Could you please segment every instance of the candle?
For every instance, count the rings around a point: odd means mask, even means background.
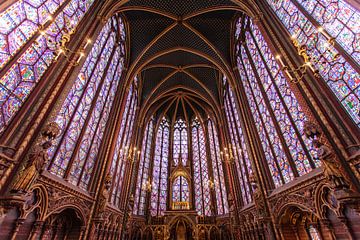
[[[84,47],[85,50],[90,43],[91,43],[91,39],[87,39],[86,43]]]
[[[49,22],[53,20],[53,17],[50,15],[49,15],[43,25],[45,25]]]
[[[331,36],[325,31],[324,30],[322,27],[319,27],[318,30],[318,32],[322,33],[329,41],[331,38]]]
[[[285,68],[285,65],[280,56],[281,55],[277,55],[276,58],[280,63],[281,67],[284,68]]]
[[[79,64],[81,60],[84,55],[84,54],[85,53],[81,52],[79,57],[77,61],[77,64]]]
[[[55,58],[55,62],[59,57],[64,51],[62,50],[64,49],[60,49],[56,57]]]
[[[307,67],[308,66],[314,73],[315,71],[315,70],[312,65],[311,62],[307,62],[305,63]]]

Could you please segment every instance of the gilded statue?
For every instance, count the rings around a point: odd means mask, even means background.
[[[42,172],[44,168],[48,161],[48,150],[52,145],[52,140],[56,138],[60,131],[58,126],[56,123],[52,122],[45,127],[42,131],[39,140],[31,150],[28,156],[27,161],[25,165],[25,169],[21,172],[12,187],[12,192],[21,193],[27,193],[30,189],[35,181]]]
[[[258,183],[256,177],[252,174],[251,176],[250,174],[249,180],[252,187],[253,193],[253,198],[256,208],[258,211],[259,216],[262,217],[265,215],[265,207],[261,191],[258,185]]]
[[[325,176],[333,183],[335,188],[349,187],[341,171],[341,165],[336,158],[335,154],[331,150],[330,148],[317,139],[313,139],[313,144],[317,151],[318,156],[322,163],[324,171]]]
[[[112,181],[112,175],[109,173],[108,173],[105,178],[104,182],[104,186],[102,191],[101,194],[99,201],[99,205],[98,212],[101,213],[105,211],[106,205],[108,199],[110,194],[110,190]]]
[[[304,133],[308,138],[312,140],[313,145],[317,151],[318,158],[321,160],[324,170],[324,174],[327,178],[334,186],[337,189],[348,188],[349,186],[344,177],[341,171],[342,167],[332,149],[328,146],[322,141],[322,132],[320,127],[316,124],[309,121],[304,124]]]

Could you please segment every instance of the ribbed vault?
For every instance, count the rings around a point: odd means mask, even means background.
[[[134,0],[130,1],[120,1],[106,6],[109,12],[121,12],[127,21],[129,32],[129,65],[126,82],[130,83],[136,74],[142,88],[141,100],[142,106],[140,117],[143,118],[149,115],[149,110],[164,111],[163,105],[180,99],[188,112],[193,114],[196,108],[216,115],[220,110],[220,94],[219,85],[222,74],[231,75],[232,67],[232,31],[235,18],[244,14],[254,16],[254,5],[249,2],[243,2],[224,0],[216,0],[202,1],[194,0],[180,1]]]

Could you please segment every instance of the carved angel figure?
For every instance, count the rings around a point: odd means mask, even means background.
[[[24,193],[28,192],[32,185],[40,174],[41,174],[44,168],[48,161],[48,154],[47,150],[52,146],[52,140],[58,136],[60,132],[60,127],[54,122],[52,122],[45,126],[45,127],[41,132],[41,136],[39,140],[31,150],[28,156],[28,159],[26,163],[24,171],[19,175],[14,184],[11,191],[19,193]]]
[[[99,201],[99,208],[98,212],[101,213],[105,211],[107,201],[109,197],[109,191],[111,187],[112,177],[113,176],[109,173],[108,173],[105,178],[104,183],[103,191],[102,192]]]
[[[331,149],[319,141],[320,140],[315,139],[313,142],[314,146],[317,150],[318,155],[321,161],[324,168],[324,173],[327,178],[334,184],[336,188],[347,187],[348,185],[341,171],[341,165],[340,165]]]
[[[12,192],[16,192],[25,193],[29,190],[34,182],[37,178],[42,172],[44,167],[48,161],[48,155],[47,151],[52,145],[51,141],[49,140],[41,144],[35,145],[29,155],[27,165],[26,163],[25,169],[19,176],[14,184],[12,188]]]

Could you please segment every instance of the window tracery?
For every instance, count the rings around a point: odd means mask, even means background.
[[[214,187],[216,196],[217,208],[217,214],[220,215],[227,214],[229,209],[228,210],[228,205],[226,189],[225,185],[224,172],[223,166],[220,154],[220,146],[217,132],[213,122],[209,117],[208,122],[208,136],[210,148],[210,152],[212,163],[213,172],[214,180]]]
[[[168,120],[164,116],[159,125],[156,136],[155,151],[153,165],[152,181],[151,202],[151,216],[158,216],[163,215],[163,213],[166,209],[167,198],[168,184],[168,165],[169,163],[168,159],[169,155],[170,133],[170,124]]]
[[[345,1],[341,0],[330,1],[326,0],[267,0],[267,1],[294,40],[298,41],[300,45],[304,44],[310,57],[316,58],[321,57],[315,65],[323,79],[357,125],[360,126],[360,74],[359,70],[360,50],[359,40],[360,32],[360,13]],[[328,42],[333,38],[339,46],[332,45]]]
[[[50,66],[54,60],[57,49],[56,44],[58,44],[64,34],[76,28],[79,23],[85,14],[93,4],[94,0],[81,1],[75,0],[19,0],[3,11],[0,15],[0,69],[4,72],[0,77],[0,132],[4,131],[6,127],[24,103],[29,95],[40,81],[45,72]]]
[[[141,156],[139,165],[139,169],[136,188],[135,197],[134,210],[134,214],[139,215],[144,215],[145,213],[146,194],[150,185],[150,170],[151,152],[153,140],[154,124],[154,119],[150,119],[146,127],[142,144]]]
[[[282,72],[259,30],[248,18],[250,28],[244,33],[244,43],[237,46],[239,53],[237,57],[239,71],[248,100],[262,143],[272,178],[276,187],[289,182],[294,179],[294,177],[303,175],[309,172],[320,164],[311,156],[312,147],[310,143],[301,133],[306,117],[290,88]]]
[[[246,205],[252,202],[252,190],[251,190],[249,177],[251,176],[252,172],[252,166],[248,154],[244,136],[240,121],[237,104],[236,105],[234,93],[227,82],[226,78],[224,78],[225,88],[224,97],[225,113],[229,128],[232,151],[233,151],[234,155],[235,164],[238,178],[242,191],[241,190],[243,204]]]
[[[109,20],[102,30],[95,42],[93,47],[80,71],[76,80],[66,97],[55,120],[61,128],[62,135],[56,142],[50,152],[51,160],[48,169],[51,173],[67,179],[73,184],[85,189],[87,189],[92,173],[93,168],[97,157],[97,152],[100,146],[113,101],[118,87],[123,67],[123,54],[121,44],[117,44],[117,40],[122,39],[118,34],[123,30],[123,23],[119,16],[116,15]]]
[[[210,185],[209,187],[210,181],[208,170],[208,166],[206,153],[205,136],[203,128],[197,118],[194,118],[191,123],[192,133],[192,153],[193,159],[195,198],[195,208],[199,215],[211,216],[211,210]]]
[[[178,165],[180,160],[181,160],[182,165],[185,166],[187,162],[188,154],[188,145],[187,128],[186,123],[183,119],[179,118],[175,123],[174,127],[173,148],[173,157],[174,165],[176,166]]]

